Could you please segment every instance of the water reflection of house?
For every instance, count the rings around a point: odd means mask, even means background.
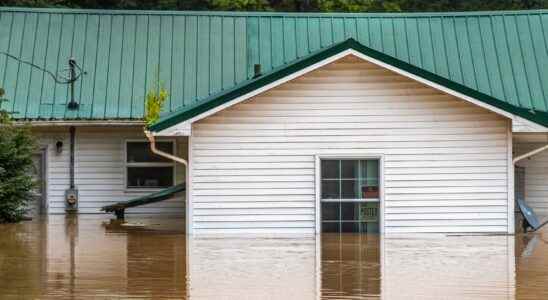
[[[382,272],[382,295],[387,299],[408,299],[413,298],[424,299],[514,299],[516,282],[515,283],[514,236],[462,236],[460,237],[447,237],[405,238],[383,239],[381,260]]]
[[[548,275],[547,271],[548,261],[548,241],[546,228],[543,232],[532,235],[520,235],[516,236],[516,299],[548,299],[548,292],[545,288],[548,281]]]
[[[152,228],[129,228],[116,225],[103,227],[98,220],[83,218],[66,220],[64,216],[53,216],[44,227],[31,223],[22,224],[0,236],[0,294],[29,298],[126,298],[137,297],[155,299],[160,298],[179,299],[183,298],[264,299],[308,299],[356,297],[395,299],[437,299],[444,298],[463,299],[508,298],[545,295],[544,287],[547,243],[541,235],[517,236],[516,251],[513,236],[421,236],[389,237],[370,235],[351,235],[325,234],[321,236],[297,237],[273,236],[269,238],[241,237],[212,238],[185,236],[181,231],[159,230]],[[40,234],[34,234],[44,228],[48,229]]]
[[[39,255],[45,258],[47,264],[44,282],[46,295],[73,295],[77,298],[82,297],[107,297],[111,295],[124,295],[153,298],[160,297],[184,297],[186,293],[185,275],[186,271],[186,259],[185,236],[180,233],[174,234],[169,232],[157,233],[153,231],[143,232],[138,230],[128,230],[117,225],[106,228],[100,225],[101,221],[93,217],[67,218],[59,216],[49,218],[47,245],[46,252]]]
[[[317,294],[317,273],[316,240],[312,238],[277,238],[265,239],[243,238],[224,238],[198,239],[188,238],[188,288],[190,298],[207,299],[221,298],[230,299],[314,299]]]
[[[15,299],[23,299],[20,295],[26,295],[31,299],[36,299],[40,296],[41,291],[45,284],[42,280],[46,270],[47,262],[46,257],[42,255],[44,253],[47,239],[45,227],[39,225],[41,224],[25,222],[26,223],[3,225],[0,238],[0,298]]]
[[[377,235],[352,235],[324,234],[319,240],[321,244],[321,273],[317,276],[321,276],[321,294],[325,297],[330,296],[332,297],[348,295],[352,295],[364,297],[372,297],[381,295],[381,263],[380,265],[381,251],[380,244],[381,238]]]
[[[127,289],[126,293],[135,297],[143,297],[155,299],[172,296],[170,297],[184,298],[187,294],[186,271],[186,237],[180,234],[176,235],[159,232],[145,232],[136,231],[127,233],[127,244],[126,248],[127,254]]]

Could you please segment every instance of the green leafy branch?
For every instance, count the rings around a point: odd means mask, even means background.
[[[164,104],[168,97],[168,92],[158,78],[154,84],[153,88],[149,90],[146,96],[146,102],[145,121],[147,127],[155,123],[159,118]]]

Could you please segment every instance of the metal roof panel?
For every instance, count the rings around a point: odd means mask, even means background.
[[[171,94],[163,113],[175,111],[232,88],[252,78],[255,64],[260,64],[263,73],[294,63],[298,59],[352,37],[368,47],[481,93],[523,109],[547,112],[548,105],[548,10],[522,11],[457,13],[367,13],[363,14],[211,12],[129,11],[4,8],[0,10],[0,51],[6,52],[56,73],[68,69],[68,59],[73,56],[87,73],[76,84],[76,99],[81,105],[77,111],[68,111],[66,104],[70,98],[68,86],[53,82],[51,77],[36,69],[0,54],[0,85],[6,89],[8,102],[1,103],[2,107],[14,112],[18,119],[87,119],[102,120],[143,118],[145,93],[158,77]]]

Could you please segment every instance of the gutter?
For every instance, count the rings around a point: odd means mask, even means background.
[[[186,167],[188,167],[188,162],[184,159],[162,151],[156,148],[155,140],[155,136],[150,131],[146,130],[144,132],[146,136],[150,143],[150,148],[153,153],[158,155],[183,164]]]
[[[29,125],[32,127],[40,127],[73,126],[138,126],[136,125],[142,126],[146,123],[141,120],[107,120],[87,121],[83,120],[79,121],[64,121],[60,120],[44,121],[25,121],[17,120],[13,123],[20,126],[25,125]]]

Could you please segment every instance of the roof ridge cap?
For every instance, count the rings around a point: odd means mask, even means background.
[[[0,12],[40,13],[65,14],[85,14],[108,15],[156,15],[207,16],[248,17],[336,17],[364,17],[402,18],[435,17],[469,17],[492,16],[519,15],[544,14],[548,14],[548,9],[522,10],[478,11],[435,12],[362,12],[356,13],[334,12],[274,12],[252,11],[216,11],[162,10],[136,10],[106,9],[93,9],[51,8],[17,7],[0,7]]]

